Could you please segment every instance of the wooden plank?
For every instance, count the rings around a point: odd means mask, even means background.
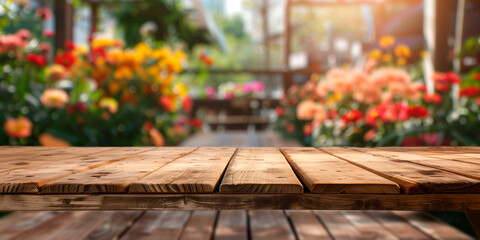
[[[136,181],[173,161],[194,151],[196,148],[163,147],[158,149],[138,154],[113,163],[71,175],[48,183],[42,186],[40,190],[41,193],[118,193],[127,192],[130,184]]]
[[[286,213],[290,219],[293,226],[298,239],[301,240],[328,240],[332,239],[328,232],[318,218],[314,215],[312,211],[296,210],[287,210]]]
[[[311,192],[316,193],[400,193],[399,186],[393,182],[361,168],[353,165],[343,160],[314,148],[281,148],[282,152],[290,163],[295,171]]]
[[[334,239],[339,240],[361,240],[369,239],[365,236],[357,229],[353,225],[349,220],[338,211],[313,211],[321,220],[326,227],[326,228]]]
[[[324,210],[413,210],[436,211],[480,211],[480,194],[419,194],[415,195],[399,194],[270,194],[230,194],[224,193],[210,194],[48,194],[44,195],[28,194],[0,194],[0,211],[30,210],[241,210],[274,209],[309,210],[315,209]]]
[[[405,240],[413,239],[422,240],[430,240],[431,238],[408,223],[403,219],[394,214],[389,211],[367,211],[366,213],[372,217],[380,223],[384,227],[400,239]]]
[[[396,147],[387,147],[379,149],[401,152],[405,152],[424,156],[434,158],[447,159],[445,160],[456,161],[480,165],[480,154],[474,153],[460,153],[453,151],[449,151],[444,148],[440,148],[440,150],[436,150],[431,148],[432,147],[427,148],[421,147],[410,148]]]
[[[215,230],[214,239],[217,240],[244,240],[248,239],[247,220],[247,212],[243,210],[226,210],[218,212],[219,214]]]
[[[229,164],[220,186],[220,192],[233,193],[303,193],[303,187],[288,163],[279,150],[275,148],[239,148]]]
[[[113,216],[114,212],[106,212],[104,211],[100,213],[91,211],[93,212],[88,212],[82,217],[78,219],[68,226],[68,228],[61,228],[48,238],[50,240],[62,240],[66,239],[71,240],[82,240],[86,237],[94,230],[109,218]]]
[[[399,239],[392,233],[387,229],[373,219],[362,211],[342,211],[341,213],[351,222],[354,227],[362,233],[362,235],[366,237],[366,239],[376,239],[395,240]]]
[[[119,238],[127,229],[131,227],[136,220],[144,213],[140,211],[122,211],[120,212],[116,212],[110,217],[95,229],[88,234],[85,238],[85,240],[115,239],[119,239]]]
[[[480,211],[467,211],[465,212],[477,236],[477,238],[480,238]]]
[[[0,193],[38,193],[41,186],[49,182],[84,171],[109,164],[113,162],[118,161],[141,152],[156,149],[154,148],[144,148],[140,151],[135,148],[118,148],[90,156],[75,156],[63,159],[55,160],[49,164],[35,165],[29,165],[24,167],[24,168],[12,170],[0,175]]]
[[[399,216],[403,218],[408,222],[422,231],[427,234],[434,239],[443,240],[448,240],[452,239],[461,240],[473,240],[473,238],[454,228],[449,225],[444,223],[437,219],[433,218],[433,217],[422,212],[402,211],[404,212],[395,211],[394,213]]]
[[[85,216],[88,212],[75,211],[71,212],[64,212],[57,215],[47,221],[41,223],[32,228],[17,235],[10,239],[15,240],[28,240],[47,239],[52,236],[59,231],[61,231],[67,228],[75,222]]]
[[[122,237],[121,240],[152,239],[178,239],[183,229],[185,224],[190,217],[191,213],[187,211],[163,211],[159,212],[155,211],[147,211]]]
[[[477,163],[470,163],[459,161],[455,161],[439,158],[432,157],[423,155],[411,153],[408,151],[400,151],[402,152],[393,151],[393,149],[373,148],[364,149],[360,148],[355,148],[356,150],[372,154],[376,156],[381,156],[386,157],[392,160],[399,162],[403,161],[431,167],[467,177],[475,179],[480,180],[480,161]]]
[[[356,150],[352,148],[343,148],[334,147],[330,148],[322,148],[321,150],[345,160],[353,164],[368,170],[397,183],[403,192],[408,194],[431,193],[478,193],[480,190],[480,181],[430,167],[420,165],[406,161],[401,161]]]
[[[16,212],[4,217],[0,218],[0,240],[5,240],[9,239],[42,223],[50,219],[59,213],[57,212],[45,212],[32,211],[28,212]]]
[[[208,240],[212,239],[212,237],[214,230],[217,213],[216,211],[194,211],[191,216],[191,217],[185,225],[184,230],[179,239],[182,240]],[[172,237],[167,239],[173,239]]]
[[[254,210],[249,212],[250,223],[249,221],[251,237],[252,240],[266,240],[270,239],[285,240],[292,240],[296,238],[293,231],[289,224],[288,220],[283,211],[277,210]]]
[[[191,153],[176,160],[155,171],[130,185],[129,189],[129,193],[212,193],[216,187],[230,159],[237,149],[233,148],[212,148],[207,147],[200,148]]]

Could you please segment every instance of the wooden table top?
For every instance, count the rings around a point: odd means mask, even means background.
[[[194,202],[198,198],[229,201],[233,204],[248,204],[240,201],[251,201],[266,207],[268,200],[294,204],[300,198],[304,205],[311,201],[339,201],[348,196],[351,202],[374,196],[379,201],[407,204],[420,196],[431,205],[418,207],[422,209],[442,208],[433,206],[433,201],[448,201],[444,199],[457,199],[450,205],[458,205],[457,209],[480,209],[480,147],[424,147],[352,148],[348,147],[314,148],[299,147],[287,148],[182,147],[81,147],[59,148],[35,147],[14,147],[2,146],[0,150],[0,207],[15,200],[16,194],[29,201],[50,196],[68,195],[69,200],[83,195],[96,198],[95,194],[119,194],[109,196],[135,199],[164,198],[189,199]],[[378,208],[366,206],[356,206],[362,209]],[[462,202],[473,202],[466,207]],[[328,205],[316,208],[329,209]],[[288,208],[303,208],[288,206],[284,205]]]

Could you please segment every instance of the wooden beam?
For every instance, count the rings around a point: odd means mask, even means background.
[[[65,41],[73,39],[73,19],[74,11],[72,5],[65,0],[55,0],[54,6],[55,24],[55,51],[58,51],[59,49],[63,49]]]
[[[0,211],[35,210],[49,211],[54,210],[249,210],[268,209],[277,210],[281,209],[302,210],[405,210],[432,211],[480,211],[480,194],[418,194],[414,195],[398,194],[313,194],[309,193],[303,194],[225,194],[218,193],[216,194],[54,194],[50,195],[30,194],[0,194]]]
[[[467,211],[465,212],[473,228],[476,233],[477,236],[480,240],[480,211]]]

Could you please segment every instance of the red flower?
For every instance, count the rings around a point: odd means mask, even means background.
[[[461,90],[460,92],[460,96],[463,97],[472,97],[480,94],[480,88],[472,86],[473,87],[468,87]]]
[[[27,53],[29,54],[26,54],[26,60],[31,63],[36,65],[38,67],[43,67],[47,64],[47,60],[46,59],[43,55],[31,53]]]
[[[145,122],[143,127],[147,130],[147,132],[151,130],[153,127],[152,123],[148,121],[146,122]]]
[[[475,101],[477,105],[480,105],[480,97],[477,97]]]
[[[45,21],[51,18],[52,16],[52,12],[49,8],[45,7],[40,7],[36,10],[35,14],[43,21]]]
[[[433,103],[438,104],[442,102],[442,97],[441,95],[437,93],[429,94],[425,93],[423,97],[423,100],[428,103]]]
[[[213,64],[214,60],[205,53],[201,53],[199,57],[199,58],[205,65],[210,66]]]
[[[174,99],[170,97],[164,96],[160,96],[158,100],[159,104],[163,107],[164,110],[171,113],[174,112]]]
[[[383,120],[384,109],[385,108],[381,105],[370,108],[368,111],[367,111],[365,119],[367,123],[374,127],[378,126],[377,125],[377,121],[379,120]]]
[[[417,87],[419,88],[416,90],[422,91],[426,91],[426,84],[423,84]]]
[[[449,73],[445,73],[444,78],[445,81],[452,84],[459,84],[461,82],[461,78],[454,72],[447,72]]]
[[[75,57],[74,56],[71,52],[67,51],[66,51],[61,54],[58,54],[55,58],[54,62],[63,66],[68,69],[73,65],[75,61]]]
[[[445,92],[449,90],[450,88],[450,84],[446,83],[448,82],[442,81],[438,81],[436,82],[435,83],[435,89],[440,92]]]
[[[193,104],[193,102],[191,98],[189,97],[185,97],[182,101],[182,107],[184,111],[188,113],[189,112],[191,112]]]
[[[286,125],[286,128],[287,132],[291,133],[295,131],[295,126],[292,124],[290,123]]]
[[[308,123],[304,125],[303,130],[303,134],[306,136],[311,136],[313,129],[312,124],[310,123]]]
[[[197,128],[198,128],[202,127],[203,123],[199,118],[192,118],[191,120],[190,118],[189,124],[194,127]]]
[[[278,106],[275,108],[275,111],[277,115],[278,116],[282,116],[284,113],[284,109],[282,107]]]
[[[330,119],[335,119],[338,115],[338,113],[334,110],[329,110],[327,113],[327,118]]]
[[[45,29],[45,31],[44,29],[42,33],[45,37],[50,38],[51,38],[55,36],[55,32],[54,31],[49,29]]]
[[[357,110],[351,110],[342,116],[342,120],[346,123],[354,123],[358,121],[363,118],[363,115],[361,111]]]
[[[66,42],[65,40],[64,46],[66,50],[74,50],[76,47],[75,43],[73,41],[69,40],[67,40]]]
[[[429,114],[429,113],[428,109],[422,106],[410,106],[407,111],[409,119],[410,118],[424,118],[428,116]]]

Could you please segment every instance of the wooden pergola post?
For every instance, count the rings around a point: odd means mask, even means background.
[[[55,0],[54,6],[55,22],[55,52],[59,49],[63,49],[65,41],[73,39],[73,19],[74,11],[72,5],[65,0]]]

